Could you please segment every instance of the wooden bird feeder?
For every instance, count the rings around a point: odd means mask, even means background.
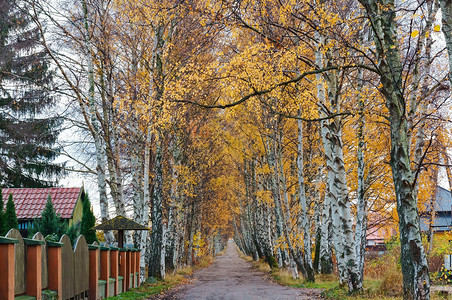
[[[120,215],[110,220],[106,220],[106,221],[96,226],[92,227],[92,229],[97,230],[118,230],[118,247],[122,248],[124,243],[124,230],[148,230],[150,229],[134,221],[123,216]]]

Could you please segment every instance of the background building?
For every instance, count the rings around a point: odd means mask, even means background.
[[[19,230],[22,236],[28,236],[28,228],[33,225],[33,221],[41,216],[41,214],[45,206],[48,197],[50,194],[56,213],[69,225],[80,223],[82,216],[82,201],[84,193],[85,193],[83,187],[77,188],[67,188],[58,187],[54,188],[7,188],[3,189],[3,201],[6,203],[10,194],[12,194],[19,226]]]

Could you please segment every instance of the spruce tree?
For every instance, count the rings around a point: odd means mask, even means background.
[[[4,209],[4,204],[3,199],[2,190],[0,187],[0,235],[3,236],[7,233],[6,230],[5,222]]]
[[[83,205],[83,213],[81,223],[81,228],[80,233],[84,235],[88,244],[90,244],[97,240],[98,242],[95,230],[91,229],[95,224],[95,217],[92,211],[90,202],[87,193],[84,194]]]
[[[40,232],[46,237],[49,235],[53,236],[51,240],[58,240],[66,231],[66,227],[61,220],[60,216],[56,214],[50,195],[49,195],[44,209],[41,214],[41,219],[35,219],[33,224],[33,228],[29,232],[29,236],[33,236],[36,232]]]
[[[15,205],[13,201],[13,195],[9,194],[8,200],[6,205],[6,209],[4,214],[6,231],[8,231],[13,228],[17,229],[19,228],[18,223],[18,222],[15,210]]]
[[[54,117],[45,117],[44,115],[55,102],[55,98],[51,91],[53,82],[52,73],[49,68],[48,55],[40,45],[40,33],[28,14],[29,10],[25,1],[21,0],[0,0],[0,133],[1,137],[0,144],[0,184],[9,187],[43,187],[52,186],[56,183],[49,181],[49,177],[58,178],[63,172],[62,165],[51,163],[59,151],[54,145],[57,139],[59,129],[61,122],[60,118]]]

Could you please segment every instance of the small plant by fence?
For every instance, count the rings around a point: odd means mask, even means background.
[[[68,236],[63,235],[59,242],[46,241],[40,233],[35,234],[32,239],[23,239],[17,229],[11,229],[5,237],[0,237],[0,295],[0,299],[8,300],[33,297],[38,300],[42,299],[44,294],[46,298],[65,299],[101,299],[121,293],[139,285],[139,273],[140,251],[136,249],[108,247],[102,247],[96,244],[88,245],[83,235],[78,237],[74,248]]]

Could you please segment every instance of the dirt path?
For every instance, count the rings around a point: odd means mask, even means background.
[[[241,300],[250,299],[257,299],[261,300],[268,299],[319,299],[320,290],[316,289],[301,289],[284,287],[269,281],[263,278],[265,274],[255,270],[250,263],[240,258],[233,243],[229,243],[224,255],[217,257],[214,263],[207,268],[195,272],[193,279],[193,283],[182,286],[160,297],[160,299],[202,299],[211,300],[215,299],[222,300],[237,299]]]

